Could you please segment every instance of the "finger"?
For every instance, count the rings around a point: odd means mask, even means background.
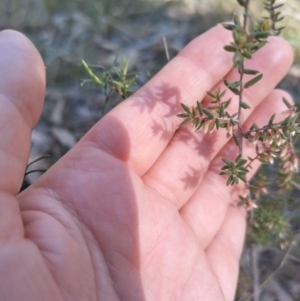
[[[241,192],[236,189],[236,187],[226,186],[226,177],[219,175],[222,164],[221,158],[224,157],[234,160],[238,153],[237,147],[231,139],[215,158],[211,164],[204,178],[199,187],[187,203],[181,208],[180,212],[182,217],[199,238],[203,248],[206,248],[215,236],[224,220],[229,206],[239,201],[238,196]],[[273,113],[279,113],[286,109],[281,99],[282,95],[292,102],[291,97],[286,93],[279,90],[274,90],[261,105],[256,108],[254,112],[245,123],[245,128],[248,128],[255,122],[259,124],[266,124]],[[255,157],[255,147],[245,144],[243,157]],[[250,177],[256,172],[261,163],[255,161],[249,175]],[[270,116],[265,113],[269,112]]]
[[[207,259],[216,278],[217,278],[224,295],[226,301],[230,301],[234,299],[235,290],[237,282],[239,269],[239,261],[243,246],[246,225],[245,212],[244,208],[230,206],[228,208],[226,216],[219,231],[217,233],[213,240],[206,249],[206,253]]]
[[[225,145],[228,140],[223,129],[216,131],[212,134],[203,134],[202,131],[194,132],[191,125],[189,124],[183,128],[178,130],[173,139],[166,148],[162,154],[151,168],[143,177],[145,184],[157,190],[172,202],[179,208],[187,201],[197,188],[203,177],[211,161]],[[288,70],[292,61],[292,53],[289,45],[283,40],[278,38],[272,40],[269,44],[254,56],[253,60],[249,61],[247,68],[261,71],[264,75],[263,79],[254,86],[245,90],[244,97],[244,101],[251,105],[251,110],[243,110],[243,120],[245,121],[253,111],[272,90],[286,73]],[[234,114],[237,110],[238,97],[226,91],[226,100],[231,96],[233,105],[228,110],[230,114]],[[233,81],[239,76],[236,70],[232,70],[227,77],[229,81]],[[226,88],[222,82],[217,86],[220,86],[222,91]]]
[[[0,31],[0,137],[0,168],[2,175],[0,178],[0,205],[1,209],[0,220],[0,239],[8,239],[15,235],[22,235],[22,230],[23,226],[20,216],[18,203],[14,197],[18,192],[21,186],[29,154],[30,146],[31,130],[39,118],[43,102],[45,82],[45,69],[39,54],[33,45],[26,37],[21,34],[11,30]]]
[[[159,156],[173,136],[181,120],[175,116],[180,112],[180,103],[193,104],[198,99],[202,99],[206,93],[229,72],[232,67],[232,55],[223,50],[223,46],[230,41],[231,37],[229,32],[225,30],[220,26],[216,26],[193,41],[157,74],[154,78],[135,94],[126,101],[120,104],[100,121],[86,136],[82,141],[94,142],[101,148],[129,164],[131,168],[140,175],[144,174]],[[113,127],[111,122],[117,119],[123,124],[123,129]],[[126,140],[120,134],[125,129],[130,139]]]
[[[0,170],[5,171],[5,177],[0,177],[0,190],[16,194],[20,188],[22,181],[30,150],[31,136],[31,131],[38,119],[40,115],[43,102],[45,85],[45,69],[40,56],[36,49],[33,45],[26,37],[19,33],[11,30],[0,31],[0,102],[0,131],[1,135],[0,146]]]

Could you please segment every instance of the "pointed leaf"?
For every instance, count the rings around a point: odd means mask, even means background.
[[[283,6],[285,4],[278,4],[280,5],[273,6],[274,11],[275,10]]]
[[[287,107],[288,109],[292,109],[293,107],[288,101],[287,99],[283,97],[282,99],[284,103]]]
[[[225,164],[230,165],[232,165],[232,162],[229,160],[225,158],[222,158],[222,160]]]
[[[234,177],[230,176],[227,181],[226,185],[228,186],[232,184],[233,182],[233,178]]]
[[[224,115],[224,108],[223,104],[220,108],[219,117],[223,117]]]
[[[232,91],[235,95],[239,95],[240,93],[240,92],[237,88],[233,88],[229,86],[228,89]]]
[[[251,59],[252,57],[251,53],[249,51],[245,50],[242,52],[241,52],[244,57],[248,59]]]
[[[123,76],[126,76],[128,71],[129,62],[124,56],[123,67]]]
[[[243,167],[239,167],[239,171],[241,171],[243,173],[248,173],[249,171],[247,168]]]
[[[239,178],[236,176],[233,177],[233,182],[235,182],[231,184],[233,185],[235,183],[236,184],[240,183],[239,182]]]
[[[191,119],[189,118],[187,118],[179,125],[182,126],[190,122]]]
[[[250,109],[251,107],[245,102],[241,102],[240,105],[243,109]]]
[[[209,95],[211,97],[215,99],[216,97],[216,95],[209,91],[206,92],[208,96]]]
[[[247,181],[245,175],[238,174],[237,177],[241,180],[246,183]]]
[[[233,20],[235,25],[240,28],[242,27],[239,17],[237,14],[234,14]]]
[[[224,109],[225,109],[230,105],[232,98],[231,98],[229,99],[228,99],[224,105]]]
[[[220,127],[220,120],[218,119],[216,119],[216,129],[218,130]]]
[[[239,81],[234,81],[236,82],[232,82],[228,85],[230,85],[230,87],[235,88],[239,87],[241,84],[241,82]]]
[[[235,161],[237,163],[241,160],[242,156],[240,153],[236,158]]]
[[[268,126],[272,126],[274,119],[276,115],[275,112],[271,117],[268,123]]]
[[[213,119],[213,114],[210,114],[212,113],[207,110],[203,108],[203,112],[206,114],[209,119]]]
[[[244,69],[244,73],[247,74],[251,75],[255,75],[259,73],[259,71],[250,69]]]
[[[182,113],[175,115],[180,118],[184,118],[188,117],[188,114],[186,113]]]
[[[238,49],[235,47],[230,45],[226,45],[225,47],[224,45],[224,49],[229,52],[234,52]]]
[[[244,88],[248,88],[255,84],[260,80],[262,79],[263,75],[264,74],[259,74],[259,75],[253,78],[249,81],[245,83]]]
[[[261,32],[257,32],[251,33],[255,38],[260,39],[266,39],[271,35],[271,31],[265,31]]]
[[[203,113],[203,109],[199,101],[197,101],[197,106],[200,116],[203,116],[204,112]]]
[[[222,25],[225,29],[233,31],[231,30],[235,29],[235,25],[231,24],[229,24],[223,23]]]
[[[219,98],[221,98],[225,95],[226,91],[226,88],[223,92],[222,90],[222,93],[219,94]]]

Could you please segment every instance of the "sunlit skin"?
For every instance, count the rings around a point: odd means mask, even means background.
[[[10,30],[0,32],[0,121],[1,125],[0,154],[0,208],[0,301],[95,301],[126,301],[166,301],[173,300],[232,301],[235,293],[239,262],[245,234],[245,208],[237,207],[237,189],[225,186],[226,179],[218,174],[222,164],[221,157],[236,158],[237,149],[233,142],[227,139],[225,130],[203,136],[200,131],[195,133],[189,125],[179,128],[182,119],[175,116],[181,111],[180,102],[190,106],[205,99],[206,92],[222,85],[222,79],[235,80],[238,74],[232,67],[232,54],[224,51],[223,46],[231,41],[231,33],[220,26],[216,26],[191,42],[139,91],[116,107],[104,117],[62,158],[24,192],[18,195],[30,151],[31,133],[41,114],[45,89],[45,67],[35,47],[21,34]],[[244,127],[249,127],[254,121],[263,126],[274,112],[280,112],[286,108],[281,101],[282,96],[292,101],[289,95],[274,88],[287,72],[292,62],[292,51],[287,43],[279,38],[271,38],[269,43],[245,64],[248,68],[257,69],[265,75],[260,82],[245,91],[245,100],[253,110],[243,110]],[[254,150],[244,145],[245,156],[254,154]],[[236,111],[237,97],[233,96],[231,111]],[[259,167],[257,163],[252,173]]]

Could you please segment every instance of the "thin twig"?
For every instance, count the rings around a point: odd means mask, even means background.
[[[258,264],[258,251],[257,246],[252,245],[251,248],[251,260],[252,264],[253,280],[253,293],[254,301],[259,301],[260,289],[260,284],[259,286],[260,280],[260,276]],[[253,211],[252,212],[253,214]]]
[[[269,275],[260,285],[258,288],[259,291],[272,279],[285,264],[288,259],[290,254],[292,250],[293,244],[290,244],[290,245],[282,260],[278,266],[274,271],[274,272]],[[255,291],[245,300],[246,301],[250,301],[254,296],[255,295]],[[257,300],[255,299],[254,299],[255,301]]]
[[[166,57],[169,62],[170,58],[170,57],[168,45],[166,39],[166,37],[163,37],[164,49],[165,49]]]
[[[240,83],[239,92],[239,102],[238,111],[239,129],[242,127],[241,126],[242,122],[241,117],[242,108],[241,104],[243,101],[243,93],[244,87],[242,83],[243,83],[244,71],[244,62],[242,62],[240,68],[239,67],[240,78],[239,80],[241,84]],[[244,12],[243,29],[246,30],[247,28],[248,15],[249,5],[249,1],[251,0],[247,0],[244,5]],[[239,130],[238,141],[239,154],[242,155],[243,151],[243,132],[240,130]]]

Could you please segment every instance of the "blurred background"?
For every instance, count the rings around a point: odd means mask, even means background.
[[[149,79],[147,72],[152,76],[168,62],[163,39],[166,40],[171,58],[175,56],[189,41],[216,24],[232,19],[233,12],[241,12],[235,0],[90,0],[0,0],[0,30],[8,28],[19,30],[29,37],[41,53],[47,69],[47,89],[44,108],[41,119],[33,133],[30,161],[49,153],[51,158],[38,162],[35,168],[47,168],[67,152],[95,122],[101,118],[104,102],[106,97],[101,89],[94,84],[81,85],[82,81],[88,77],[81,65],[82,58],[89,64],[110,68],[117,56],[121,64],[124,57],[128,58],[130,71],[139,72],[137,88],[142,85]],[[280,248],[275,239],[264,247],[257,245],[254,250],[247,242],[241,263],[241,273],[237,292],[236,301],[252,300],[253,284],[253,272],[258,269],[259,280],[256,278],[255,290],[260,290],[260,297],[256,294],[255,300],[274,301],[282,301],[300,300],[300,255],[299,238],[295,239],[293,248]],[[285,3],[282,12],[285,17],[283,35],[293,47],[295,55],[295,62],[287,77],[278,85],[291,93],[296,101],[300,104],[300,0],[287,0],[279,3]],[[258,17],[262,16],[262,1],[255,0],[251,6]],[[298,222],[294,232],[296,238],[300,227]],[[107,112],[117,100],[106,108]],[[255,257],[256,265],[249,259]]]

